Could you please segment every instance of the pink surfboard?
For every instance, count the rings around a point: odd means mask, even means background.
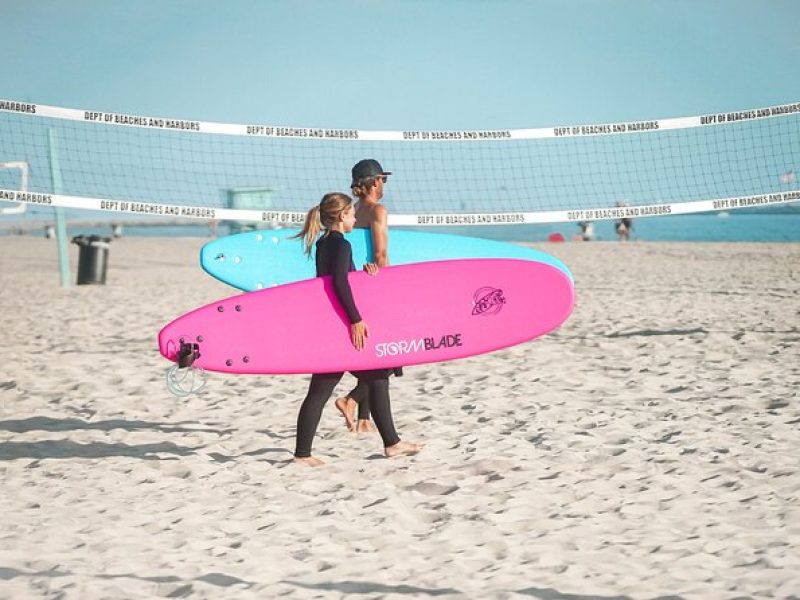
[[[216,372],[274,374],[317,373],[384,368],[446,361],[490,352],[530,340],[557,329],[571,313],[574,301],[573,283],[562,270],[541,262],[512,259],[470,259],[410,264],[384,268],[375,277],[359,271],[348,274],[357,307],[368,325],[370,334],[365,348],[358,352],[351,343],[348,320],[336,297],[330,277],[317,278],[226,298],[185,314],[163,328],[158,336],[161,355],[176,362],[182,344],[195,344],[199,354],[193,365]]]

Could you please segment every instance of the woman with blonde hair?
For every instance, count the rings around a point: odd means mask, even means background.
[[[352,198],[342,193],[329,193],[324,196],[319,204],[308,211],[304,225],[297,237],[301,238],[306,254],[310,257],[312,248],[316,246],[316,276],[332,275],[333,289],[350,322],[350,334],[353,345],[359,351],[364,348],[369,334],[369,328],[357,309],[348,280],[348,273],[356,270],[353,262],[351,244],[344,238],[344,234],[352,231],[356,220]],[[383,440],[385,455],[389,457],[416,454],[422,446],[401,441],[395,430],[391,409],[389,393],[389,369],[350,372],[368,389],[372,418]],[[316,466],[323,463],[311,455],[313,439],[325,404],[343,376],[343,372],[312,375],[307,394],[301,406],[298,416],[295,462]],[[365,270],[371,275],[377,275],[379,268],[373,263],[365,265]]]

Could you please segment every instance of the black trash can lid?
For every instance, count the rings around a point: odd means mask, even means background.
[[[106,237],[93,234],[88,236],[83,234],[75,236],[71,239],[71,242],[83,246],[92,245],[96,245],[100,246],[109,244],[113,238],[109,237]]]

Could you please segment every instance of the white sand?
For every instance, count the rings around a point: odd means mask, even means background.
[[[752,598],[800,596],[800,245],[595,243],[540,246],[563,259],[574,271],[579,302],[573,315],[557,333],[514,349],[455,363],[412,367],[392,385],[396,422],[405,439],[428,443],[423,453],[411,459],[383,460],[378,435],[348,435],[331,401],[321,423],[314,453],[328,463],[318,470],[291,464],[296,416],[308,377],[210,376],[207,393],[186,400],[170,396],[163,381],[167,363],[157,353],[156,334],[161,325],[188,310],[233,292],[200,271],[196,257],[203,240],[123,239],[112,242],[107,285],[59,288],[55,244],[45,239],[0,238],[0,480],[3,508],[0,518],[0,598],[548,598],[617,597]],[[71,246],[73,279],[78,248]]]

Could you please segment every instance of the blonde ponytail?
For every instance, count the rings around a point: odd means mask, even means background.
[[[310,257],[311,253],[311,248],[321,229],[321,225],[319,213],[320,211],[319,206],[315,206],[308,211],[303,227],[299,233],[292,237],[301,239],[304,247],[305,254]]]
[[[349,209],[353,202],[350,197],[342,193],[335,192],[326,194],[317,206],[312,207],[308,212],[302,230],[294,238],[301,239],[304,246],[304,252],[310,257],[313,244],[320,233],[324,228],[326,235],[328,230],[336,221],[341,213]]]

